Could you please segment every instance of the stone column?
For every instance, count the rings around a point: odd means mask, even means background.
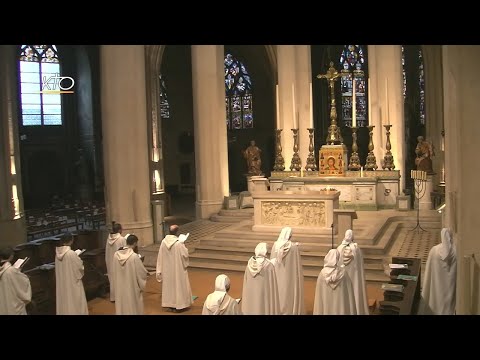
[[[406,177],[405,170],[404,157],[405,159],[404,116],[403,79],[401,56],[401,45],[376,45],[374,46],[369,46],[369,61],[372,61],[370,50],[373,54],[375,68],[369,67],[369,72],[372,84],[375,78],[376,87],[372,87],[376,93],[371,93],[371,99],[378,99],[378,108],[374,107],[372,111],[375,123],[371,123],[375,126],[374,133],[380,131],[382,137],[381,146],[385,146],[386,139],[385,130],[382,126],[388,122],[392,125],[390,137],[395,166],[395,170],[400,170],[400,192],[405,188],[405,181]],[[380,160],[384,157],[384,152],[377,155],[377,164],[380,168]],[[388,113],[387,115],[386,83],[385,79],[388,79]],[[379,122],[376,116],[380,116],[381,121]]]
[[[296,84],[295,67],[296,67],[295,52],[295,45],[277,45],[278,79],[279,90],[280,120],[279,128],[283,129],[281,136],[282,152],[285,162],[285,171],[290,171],[290,167],[293,154],[293,133],[290,129],[294,128],[293,107],[292,84]],[[306,159],[302,159],[302,167]],[[294,89],[298,93],[298,86]],[[295,95],[298,103],[298,94]],[[296,107],[298,110],[298,105]]]
[[[442,170],[444,163],[444,154],[441,148],[442,140],[442,130],[444,129],[443,108],[443,94],[442,85],[443,81],[442,70],[442,52],[441,45],[422,45],[424,65],[425,89],[426,121],[426,139],[432,143],[435,151],[435,155],[432,160],[433,164],[433,170],[437,173],[433,177],[433,189],[440,183],[442,176]]]
[[[479,199],[478,195],[478,180],[480,176],[480,163],[478,159],[478,134],[480,134],[480,124],[477,117],[480,112],[480,103],[477,98],[480,91],[480,71],[477,65],[480,54],[480,47],[473,45],[469,46],[449,45],[442,46],[443,78],[443,98],[449,100],[444,102],[445,141],[446,184],[446,209],[445,225],[454,231],[454,239],[456,243],[457,269],[456,310],[457,314],[480,314],[480,291],[478,283],[480,260],[480,245],[477,228]],[[470,261],[471,268],[466,267]],[[475,253],[475,260],[471,257]]]
[[[112,220],[122,224],[125,233],[132,233],[138,236],[141,246],[154,243],[150,198],[149,153],[147,134],[145,67],[144,45],[102,45],[100,53],[101,75],[101,101],[103,140],[105,180],[105,197],[107,212],[107,227]]]
[[[18,95],[19,87],[17,73],[17,47],[12,45],[1,45],[0,48],[0,235],[0,247],[7,246],[14,246],[20,243],[26,242],[26,227],[23,209],[23,201],[19,145],[18,124],[20,114],[18,114]]]
[[[295,89],[297,100],[297,110],[299,113],[299,154],[302,161],[302,166],[303,170],[305,167],[309,151],[308,152],[309,142],[309,134],[307,129],[313,127],[313,118],[310,109],[310,86],[312,82],[311,61],[311,49],[310,45],[296,45],[295,48],[296,70],[296,82]],[[316,155],[315,157],[318,162],[318,156]]]
[[[225,100],[224,65],[224,45],[192,45],[192,68],[193,102],[195,141],[196,193],[196,217],[202,219],[206,219],[219,211],[222,207],[224,196],[229,196],[228,155]]]

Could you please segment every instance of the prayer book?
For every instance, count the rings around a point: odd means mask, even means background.
[[[85,249],[79,249],[75,250],[75,253],[79,256],[87,250]]]
[[[189,235],[189,233],[185,234],[180,234],[178,238],[179,241],[183,243],[188,239]]]
[[[402,294],[404,290],[404,286],[400,284],[382,284],[382,290],[387,291],[402,292]]]
[[[192,297],[192,301],[196,300],[198,297],[198,296],[193,295]]]
[[[406,280],[417,281],[418,277],[413,275],[399,275],[398,274],[397,279],[402,280]]]
[[[23,259],[17,259],[17,260],[13,265],[13,267],[21,270],[21,269],[29,259],[29,257],[27,257]]]
[[[408,264],[389,264],[390,269],[408,269]]]
[[[234,300],[239,304],[241,302],[241,298],[239,298],[237,299]]]

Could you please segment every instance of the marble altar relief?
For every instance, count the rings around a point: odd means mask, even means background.
[[[374,190],[373,187],[357,187],[355,188],[356,192],[356,200],[359,201],[364,201],[369,202],[373,201]]]
[[[325,201],[261,201],[261,225],[294,226],[325,227]]]

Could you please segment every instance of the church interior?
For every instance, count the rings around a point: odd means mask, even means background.
[[[441,230],[449,227],[456,250],[455,315],[480,315],[480,243],[474,230],[479,201],[476,181],[480,171],[475,148],[480,126],[476,118],[479,111],[480,73],[476,61],[480,47],[473,45],[0,45],[0,213],[0,246],[14,249],[14,260],[28,258],[22,271],[30,280],[33,300],[27,306],[28,314],[55,314],[55,248],[63,233],[74,235],[73,249],[80,249],[84,267],[83,283],[90,315],[115,315],[115,304],[110,301],[105,249],[114,222],[121,224],[124,233],[138,236],[138,252],[149,275],[143,296],[144,314],[199,315],[219,273],[229,275],[232,297],[241,299],[247,263],[259,243],[266,243],[269,254],[283,227],[292,228],[292,240],[299,243],[304,282],[305,314],[313,314],[317,280],[330,250],[339,246],[350,228],[362,253],[369,314],[416,314],[430,249],[442,243]],[[172,224],[179,225],[180,234],[190,234],[185,242],[189,254],[188,275],[195,300],[189,309],[174,312],[162,306],[162,285],[155,277],[159,249]],[[391,280],[397,268],[390,265],[408,263],[415,281]],[[404,284],[405,291],[399,301],[384,284]]]

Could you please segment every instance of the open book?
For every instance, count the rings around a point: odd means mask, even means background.
[[[189,233],[185,234],[180,234],[178,238],[180,242],[184,243],[188,238],[189,237]]]
[[[239,298],[237,299],[234,300],[239,304],[241,302],[241,298]]]
[[[390,269],[408,269],[408,264],[389,264]]]
[[[85,249],[81,250],[83,249],[78,249],[74,251],[76,252],[75,253],[79,256],[87,250]]]
[[[29,259],[29,257],[25,257],[24,259],[17,259],[17,260],[13,265],[13,267],[21,270],[22,268]]]

